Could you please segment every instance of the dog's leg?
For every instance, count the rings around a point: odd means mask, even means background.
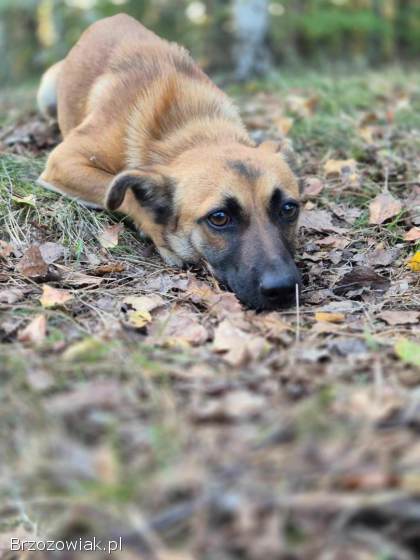
[[[48,159],[46,167],[37,182],[44,187],[69,197],[81,203],[94,208],[104,208],[104,198],[107,188],[115,175],[94,166],[90,160],[83,155],[84,150],[82,146],[75,147],[75,143],[66,139],[53,150]]]

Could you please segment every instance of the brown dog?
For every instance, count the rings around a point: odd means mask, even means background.
[[[297,181],[274,143],[268,142],[256,147],[248,135],[232,102],[196,65],[184,49],[159,38],[131,17],[122,14],[96,22],[87,29],[65,59],[51,67],[43,76],[38,94],[38,104],[44,115],[57,115],[64,141],[50,154],[46,167],[39,180],[40,184],[93,206],[120,211],[129,216],[153,241],[167,264],[178,266],[205,260],[218,278],[232,289],[245,304],[258,309],[272,308],[293,301],[300,278],[292,257],[299,206],[299,191]]]

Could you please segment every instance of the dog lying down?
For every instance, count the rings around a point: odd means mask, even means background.
[[[198,67],[183,48],[160,38],[129,16],[122,14],[96,22],[89,27],[64,59],[49,68],[42,78],[37,97],[40,110],[46,116],[57,117],[63,140],[52,152],[39,179],[39,184],[96,208],[105,208],[127,214],[143,232],[151,238],[164,261],[172,267],[204,260],[217,278],[231,289],[244,304],[257,309],[271,309],[294,302],[300,276],[293,259],[299,209],[299,192],[298,183],[275,142],[265,142],[257,147],[248,135],[233,103]]]

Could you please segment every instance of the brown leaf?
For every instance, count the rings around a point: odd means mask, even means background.
[[[43,285],[43,292],[40,301],[42,307],[47,308],[51,308],[61,306],[73,299],[73,294],[66,290],[58,289],[52,287],[48,285]]]
[[[7,258],[13,253],[13,246],[8,243],[2,240],[0,240],[0,258],[6,259]]]
[[[407,241],[416,241],[420,239],[420,227],[415,227],[417,226],[413,227],[404,235],[404,240]]]
[[[315,319],[316,321],[333,323],[340,323],[344,321],[346,316],[342,313],[317,312],[315,314]]]
[[[387,192],[382,192],[373,199],[369,205],[369,224],[374,225],[378,225],[395,216],[401,211],[402,205],[400,201]]]
[[[47,264],[51,264],[56,261],[62,258],[65,254],[67,250],[63,245],[56,243],[51,242],[47,242],[40,245],[39,248],[43,259]]]
[[[93,274],[100,276],[107,274],[116,273],[120,273],[124,271],[126,267],[124,263],[120,262],[113,262],[105,264],[104,264],[97,267],[93,270],[92,271]]]
[[[135,311],[147,312],[149,313],[160,307],[164,306],[166,303],[162,297],[157,294],[154,294],[146,296],[128,296],[122,300],[122,306]]]
[[[266,345],[264,338],[251,335],[238,328],[228,319],[224,319],[218,326],[215,331],[214,336],[213,348],[215,352],[223,353],[223,358],[231,365],[237,367],[261,356]]]
[[[105,228],[98,237],[98,239],[102,247],[109,249],[117,246],[119,241],[119,235],[124,228],[123,224],[115,224]]]
[[[336,227],[332,222],[332,217],[330,213],[325,210],[312,210],[308,211],[303,211],[299,220],[300,227],[305,227],[306,229],[321,232],[326,232],[330,231],[336,233],[343,233],[347,231],[345,228]]]
[[[175,346],[198,346],[205,343],[208,338],[208,333],[205,327],[201,323],[198,315],[175,306],[170,310],[163,310],[159,315],[158,319],[154,321],[149,330],[149,334],[155,339],[157,343],[170,347]]]
[[[10,288],[12,289],[5,289],[0,291],[0,303],[5,303],[10,305],[15,303],[20,300],[24,297],[24,293],[20,290],[15,288]]]
[[[340,295],[352,290],[366,287],[374,290],[385,291],[389,286],[389,281],[385,278],[379,275],[371,268],[362,266],[358,266],[343,276],[343,278],[339,281],[334,289],[335,292]]]
[[[33,318],[30,322],[26,327],[18,332],[18,340],[24,344],[33,345],[37,345],[41,344],[44,340],[46,336],[47,326],[47,321],[45,315],[40,314]]]
[[[316,177],[307,177],[304,182],[304,190],[303,195],[305,199],[309,199],[317,197],[322,191],[324,187],[323,183]]]
[[[392,248],[386,250],[380,247],[379,247],[368,256],[368,261],[370,265],[381,266],[388,266],[393,263],[395,263],[396,259],[400,256],[401,250],[397,247]]]
[[[357,168],[357,163],[354,159],[340,160],[336,160],[330,159],[325,162],[324,167],[324,172],[327,177],[331,177],[345,175],[350,175],[356,172]]]
[[[349,245],[351,241],[349,239],[339,236],[341,237],[331,236],[327,236],[326,238],[320,239],[316,241],[317,245],[331,247],[333,247],[337,249],[343,249]]]
[[[49,274],[49,269],[48,264],[44,261],[38,245],[34,245],[27,249],[16,267],[16,270],[25,276],[35,281],[41,281],[46,279]]]
[[[319,100],[318,96],[314,95],[309,97],[305,97],[298,95],[293,94],[286,97],[286,103],[288,110],[294,113],[303,118],[307,118],[313,115],[316,109]]]
[[[279,116],[281,117],[276,118],[274,122],[278,129],[283,135],[287,135],[288,133],[291,129],[295,121],[291,118],[283,116]]]
[[[395,311],[390,310],[384,311],[377,316],[384,321],[389,325],[394,326],[394,325],[415,324],[419,324],[420,315],[420,311]]]
[[[256,416],[262,412],[265,404],[265,399],[261,396],[249,391],[243,390],[238,390],[230,392],[223,396],[218,398],[213,398],[200,403],[196,408],[194,412],[194,418],[201,421],[235,421]]]

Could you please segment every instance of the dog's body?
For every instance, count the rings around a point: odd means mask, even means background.
[[[120,211],[128,215],[152,240],[167,263],[174,266],[206,260],[220,279],[226,283],[249,305],[260,308],[272,307],[292,298],[299,277],[291,256],[296,228],[298,185],[290,169],[271,143],[256,148],[247,133],[232,102],[195,64],[183,48],[159,38],[129,16],[119,15],[95,23],[85,32],[66,58],[49,69],[43,77],[38,94],[38,106],[47,115],[57,114],[63,141],[51,154],[39,181],[43,185],[96,207]]]

